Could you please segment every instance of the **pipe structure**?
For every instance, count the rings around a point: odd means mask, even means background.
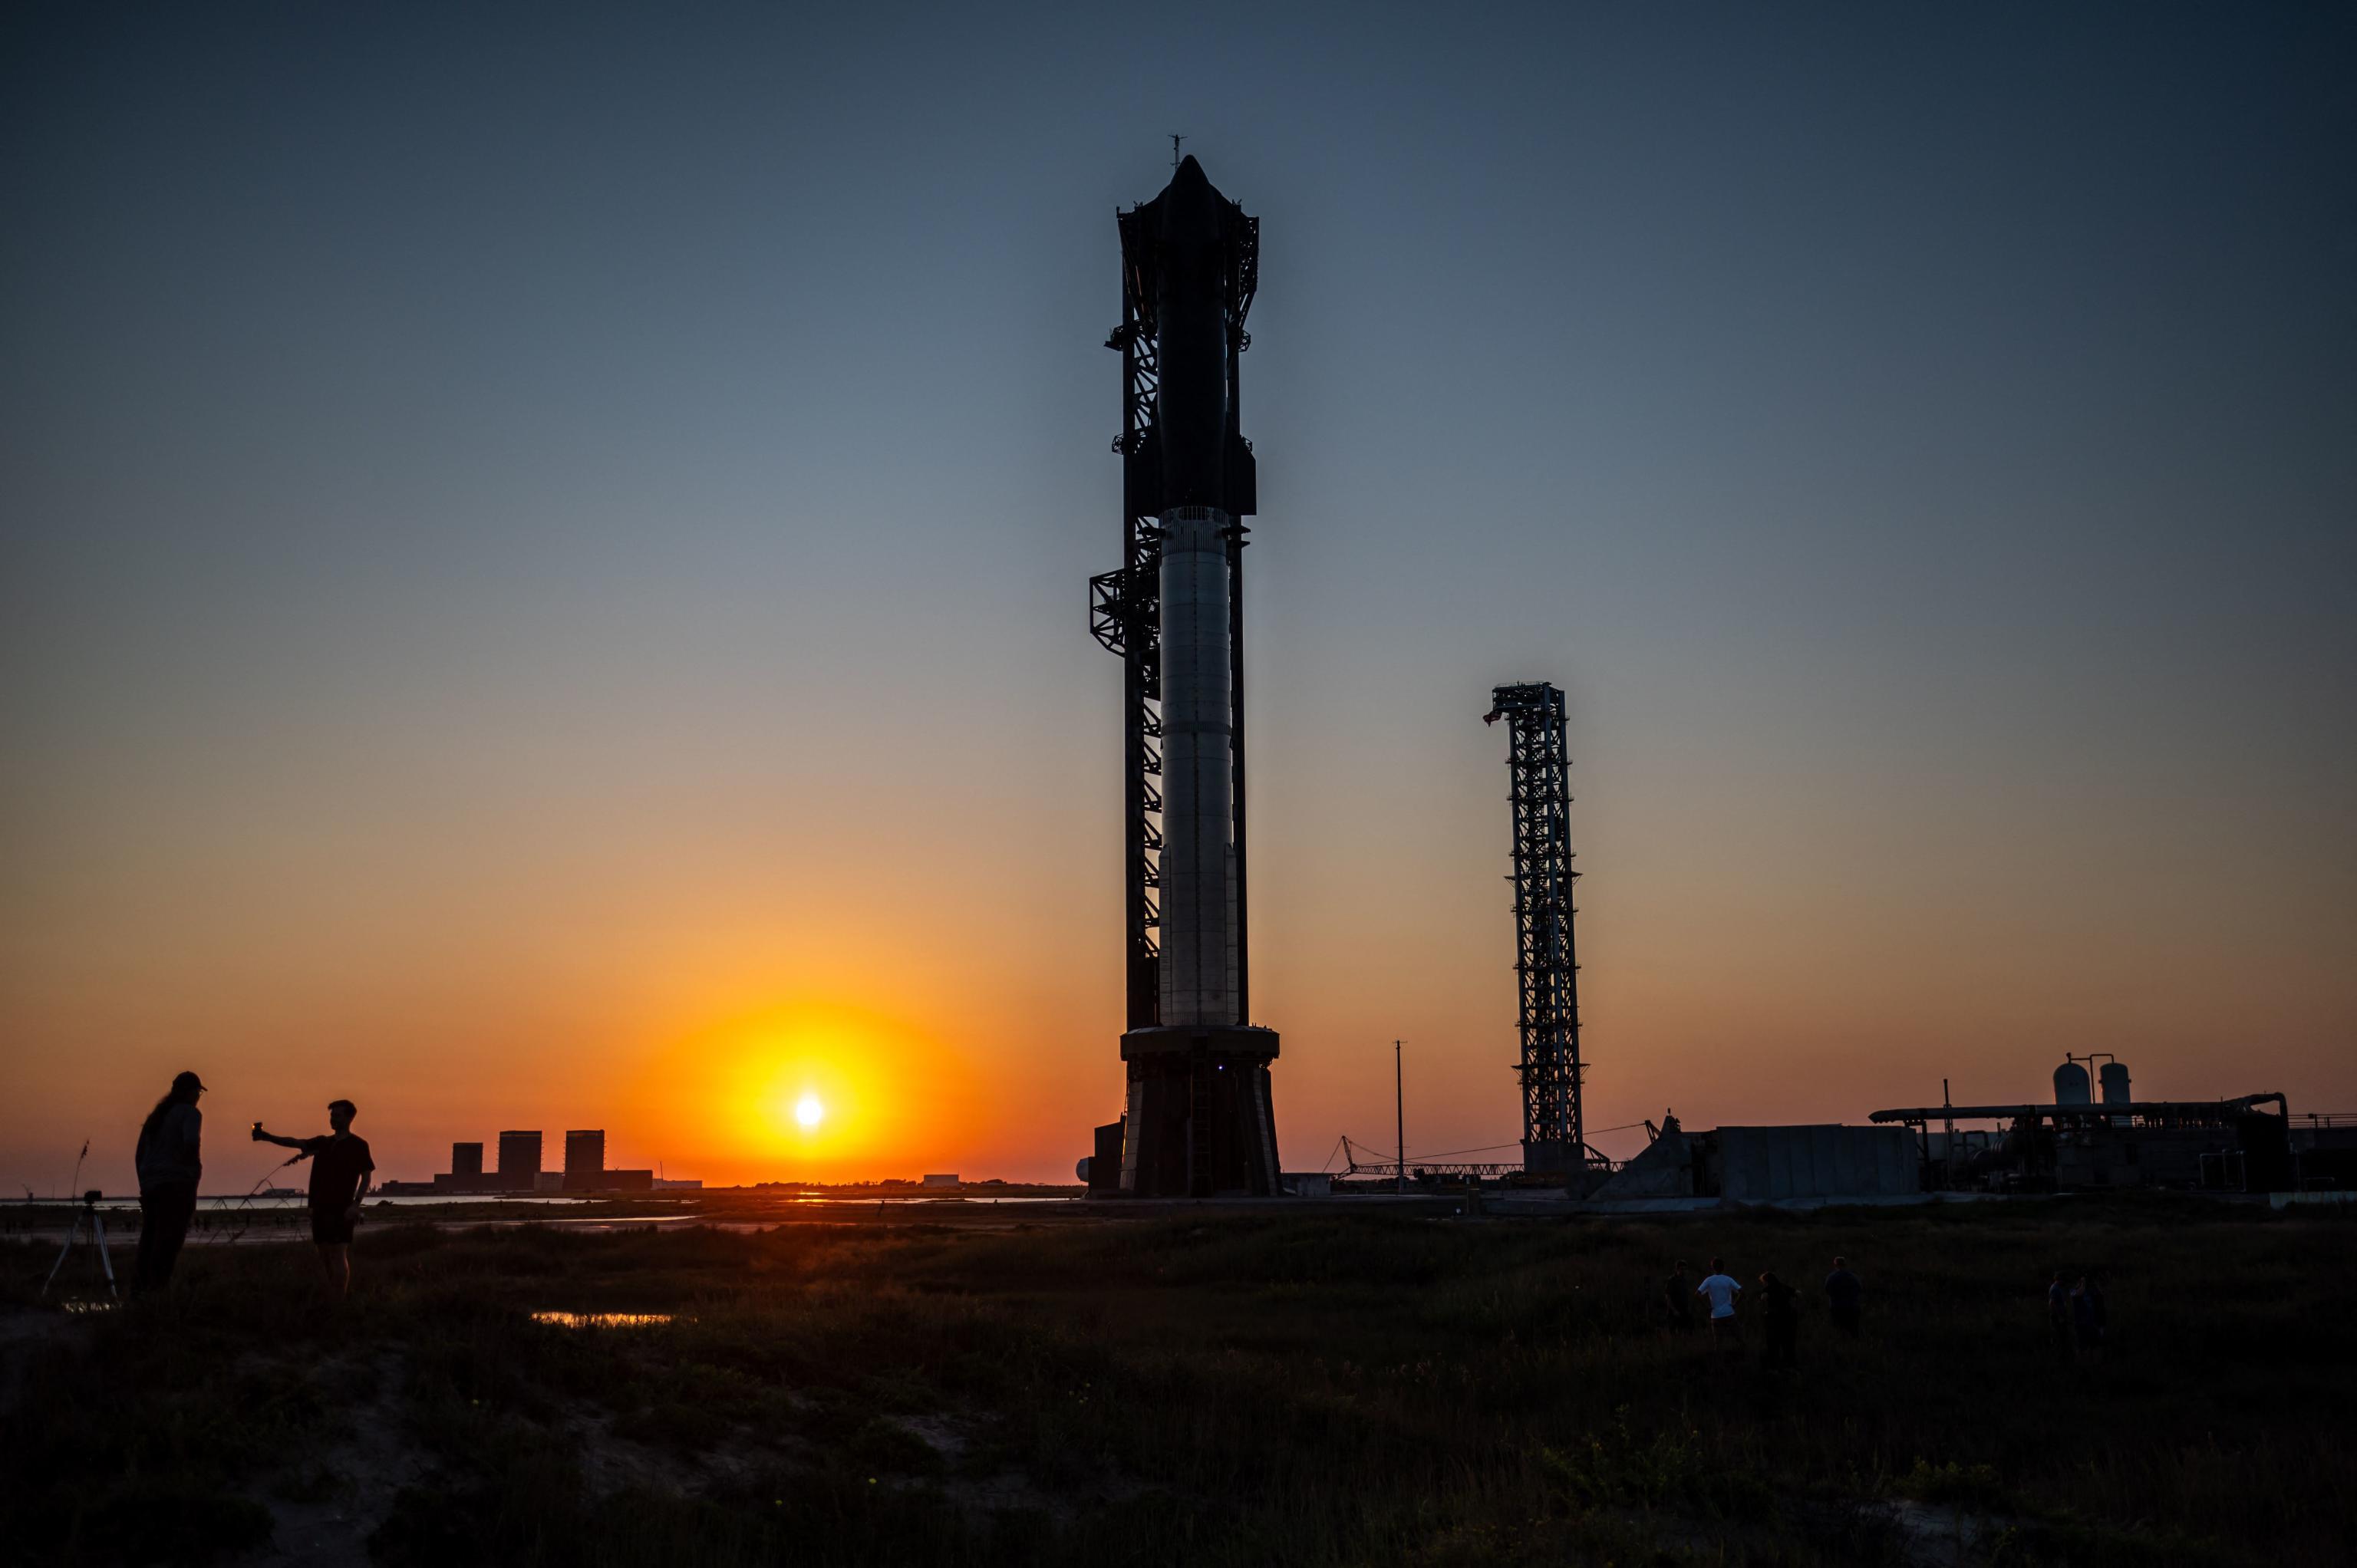
[[[2203,1123],[2256,1112],[2259,1107],[2272,1102],[2278,1117],[2288,1117],[2287,1098],[2277,1090],[2214,1101],[2121,1101],[2103,1104],[2072,1101],[2009,1104],[1956,1105],[1889,1109],[1869,1112],[1870,1123],[1916,1123],[1932,1121],[2045,1120],[2079,1122],[2117,1119],[2126,1115],[2159,1123]]]

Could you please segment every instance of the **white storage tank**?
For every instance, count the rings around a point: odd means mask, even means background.
[[[2054,1070],[2053,1077],[2055,1101],[2058,1105],[2087,1105],[2092,1103],[2089,1074],[2084,1067],[2073,1061],[2067,1062]]]
[[[2108,1105],[2131,1103],[2129,1071],[2124,1064],[2113,1060],[2105,1064],[2098,1070],[2102,1103]]]

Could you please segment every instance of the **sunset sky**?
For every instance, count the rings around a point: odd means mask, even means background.
[[[1340,1134],[1389,1140],[1392,1039],[1405,1037],[1411,1149],[1505,1144],[1518,1135],[1503,735],[1480,724],[1494,682],[1552,679],[1570,694],[1589,1126],[1854,1120],[1897,1103],[2042,1098],[2063,1051],[2115,1051],[2148,1097],[2286,1091],[2295,1111],[2357,1111],[2357,17],[2332,5],[858,6],[57,5],[0,17],[0,1185],[60,1187],[86,1136],[93,1178],[124,1190],[137,1120],[182,1067],[208,1080],[209,1190],[241,1191],[274,1161],[242,1129],[311,1130],[346,1095],[386,1175],[425,1176],[458,1138],[602,1125],[611,1163],[720,1181],[961,1173],[1063,1179],[1120,1103],[1119,663],[1087,637],[1085,578],[1118,564],[1116,209],[1160,189],[1173,131],[1264,227],[1243,401],[1262,501],[1251,556],[1254,1014],[1283,1035],[1274,1099],[1285,1166],[1318,1169]]]

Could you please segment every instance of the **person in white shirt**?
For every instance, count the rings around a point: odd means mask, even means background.
[[[1715,1257],[1711,1260],[1710,1273],[1696,1288],[1696,1294],[1708,1298],[1710,1305],[1710,1324],[1715,1344],[1731,1350],[1736,1347],[1738,1337],[1738,1321],[1736,1315],[1736,1299],[1742,1290],[1742,1285],[1727,1273],[1722,1259]]]

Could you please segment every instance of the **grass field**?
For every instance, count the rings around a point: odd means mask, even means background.
[[[16,1560],[605,1564],[1894,1563],[2344,1564],[2357,1533],[2357,1225],[2158,1199],[1663,1219],[1448,1220],[1347,1210],[995,1223],[786,1224],[769,1231],[587,1235],[541,1228],[463,1231],[387,1226],[363,1234],[353,1301],[326,1305],[302,1246],[190,1250],[168,1299],[73,1318],[28,1306],[51,1250],[17,1242],[2,1251],[5,1543]],[[1800,1374],[1769,1373],[1663,1327],[1656,1302],[1671,1262],[1720,1252],[1742,1279],[1771,1267],[1811,1289]],[[2099,1366],[2057,1359],[2043,1321],[2043,1283],[2056,1266],[2105,1272],[2114,1339]],[[1837,1344],[1813,1294],[1834,1253],[1846,1252],[1870,1288],[1866,1337]],[[674,1315],[665,1324],[567,1328],[533,1320],[539,1311]]]

